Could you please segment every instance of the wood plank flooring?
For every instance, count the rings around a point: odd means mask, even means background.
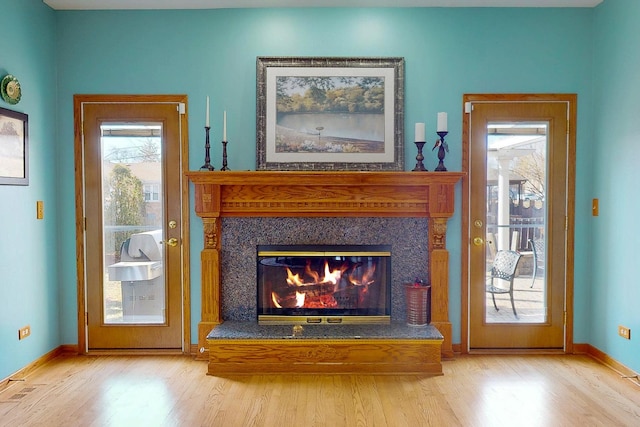
[[[547,355],[467,355],[443,363],[444,376],[438,377],[350,375],[262,375],[221,378],[206,375],[207,363],[182,356],[60,356],[0,394],[0,426],[277,426],[547,426],[640,426],[640,386],[587,356]]]

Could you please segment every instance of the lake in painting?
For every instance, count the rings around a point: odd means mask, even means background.
[[[384,139],[385,131],[384,114],[370,113],[279,113],[276,128],[276,152],[327,153],[384,153]]]

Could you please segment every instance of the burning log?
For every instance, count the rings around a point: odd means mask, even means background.
[[[314,284],[305,284],[295,287],[295,291],[288,289],[283,296],[272,291],[272,300],[277,308],[297,308],[301,307],[316,308],[327,308],[336,307],[337,303],[333,295],[335,291],[335,285],[327,283]]]

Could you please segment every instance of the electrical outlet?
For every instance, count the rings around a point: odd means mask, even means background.
[[[619,326],[618,329],[618,334],[622,337],[628,340],[630,340],[631,339],[630,334],[630,328],[628,328],[624,326]]]
[[[38,201],[36,202],[37,214],[37,219],[43,219],[44,217],[44,202],[42,201]]]
[[[18,334],[19,340],[21,340],[30,336],[31,330],[29,325],[19,329]]]

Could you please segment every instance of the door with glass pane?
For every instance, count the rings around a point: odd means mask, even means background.
[[[566,262],[568,203],[568,102],[473,102],[470,117],[470,231],[469,348],[564,348],[565,327]]]
[[[181,219],[180,116],[177,103],[126,103],[84,103],[82,107],[83,117],[83,130],[86,272],[87,336],[88,350],[119,349],[182,349],[182,314]]]

